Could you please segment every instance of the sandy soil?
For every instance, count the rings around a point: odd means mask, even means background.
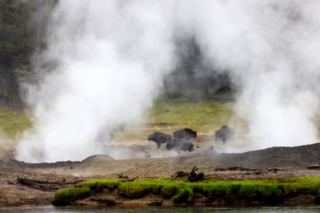
[[[88,158],[80,162],[64,162],[31,164],[23,162],[17,161],[14,158],[17,141],[4,141],[0,142],[0,206],[35,205],[47,205],[51,202],[54,192],[47,192],[30,188],[15,182],[18,176],[31,179],[57,181],[65,178],[66,181],[85,180],[116,177],[121,173],[130,177],[167,177],[172,175],[178,171],[190,171],[195,164],[199,167],[199,171],[203,171],[207,175],[221,177],[225,179],[230,178],[250,178],[273,177],[312,176],[320,176],[320,170],[310,170],[306,169],[307,166],[320,163],[320,144],[316,144],[291,148],[287,147],[278,147],[236,154],[228,154],[223,152],[231,147],[244,147],[251,142],[244,138],[237,138],[233,141],[229,141],[226,145],[217,145],[213,143],[213,138],[207,137],[199,137],[196,141],[192,141],[195,146],[195,151],[190,153],[186,152],[180,155],[177,154],[173,151],[167,151],[164,145],[158,150],[154,142],[144,141],[111,142],[104,147],[104,156],[99,155]],[[243,167],[250,170],[245,171],[216,171],[216,168],[225,168],[228,167]],[[127,159],[114,160],[119,152]],[[275,172],[270,172],[266,168],[274,168],[277,167],[281,170]],[[145,158],[146,150],[151,154],[151,158]],[[210,146],[215,146],[213,151],[208,150]],[[15,183],[13,184],[8,184],[8,180]]]

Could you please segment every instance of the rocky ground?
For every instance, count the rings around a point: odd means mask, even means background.
[[[49,205],[55,192],[35,189],[20,184],[16,182],[17,177],[25,177],[29,179],[56,181],[62,181],[63,179],[67,182],[105,178],[115,178],[121,173],[130,177],[168,177],[174,174],[178,171],[191,171],[194,165],[207,175],[219,177],[224,179],[233,178],[263,178],[305,176],[320,176],[320,170],[309,170],[305,168],[311,165],[320,163],[320,143],[297,147],[277,147],[254,151],[233,154],[224,152],[230,148],[245,147],[245,145],[251,143],[245,138],[237,138],[233,141],[228,142],[226,145],[216,145],[211,137],[199,137],[196,141],[192,141],[195,146],[195,151],[190,153],[186,152],[180,155],[177,154],[173,151],[167,151],[163,145],[160,150],[156,150],[156,143],[145,141],[112,142],[104,147],[104,153],[112,157],[99,155],[90,157],[80,162],[64,162],[31,164],[18,161],[14,159],[17,141],[0,141],[0,206],[37,205]],[[146,150],[151,154],[150,158],[145,158]],[[227,167],[241,167],[247,169],[233,168]],[[214,145],[213,151],[208,149]],[[278,167],[277,171],[271,170]],[[220,172],[218,168],[222,168]]]

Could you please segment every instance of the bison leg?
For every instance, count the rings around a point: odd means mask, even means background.
[[[157,143],[157,149],[160,149],[161,145],[160,143]]]

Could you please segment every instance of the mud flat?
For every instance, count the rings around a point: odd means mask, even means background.
[[[0,206],[43,205],[50,205],[54,196],[55,191],[44,191],[32,188],[28,186],[22,185],[16,181],[18,176],[43,181],[65,181],[69,182],[78,181],[84,181],[100,179],[117,178],[120,173],[130,177],[149,178],[151,177],[156,178],[169,177],[179,171],[190,171],[195,165],[209,177],[221,180],[247,179],[251,180],[277,178],[304,177],[320,177],[320,171],[317,167],[313,170],[306,169],[308,166],[320,163],[320,144],[315,144],[297,147],[277,147],[261,150],[233,154],[221,153],[224,149],[244,146],[247,142],[242,138],[238,138],[233,142],[227,143],[227,146],[215,145],[209,137],[202,140],[194,141],[195,147],[195,151],[191,153],[188,152],[178,155],[172,151],[167,151],[163,146],[157,151],[155,143],[146,141],[111,142],[106,148],[105,153],[112,152],[112,149],[122,151],[128,154],[126,159],[117,159],[117,156],[107,156],[93,157],[77,162],[64,162],[31,164],[15,160],[14,157],[16,141],[4,141],[0,143]],[[154,196],[154,200],[163,200],[164,206],[173,202],[152,194],[146,195],[145,202],[142,197],[133,202],[149,203],[148,196]],[[301,200],[300,196],[310,197],[308,202],[312,203],[317,195],[315,192],[298,194],[289,199],[294,200]],[[126,198],[119,198],[114,200],[120,205],[125,205],[133,200]],[[151,158],[144,158],[145,151],[151,152]],[[215,151],[209,151],[208,148],[213,145]],[[192,203],[198,205],[196,197]],[[106,194],[107,197],[116,192],[116,188],[110,195]],[[218,203],[229,203],[226,201],[222,201]],[[245,170],[235,169],[241,167]],[[197,192],[193,193],[196,196]]]

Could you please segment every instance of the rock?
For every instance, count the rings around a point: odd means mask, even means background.
[[[152,155],[148,152],[150,151],[146,151],[145,156],[146,158],[150,158],[151,156]]]

